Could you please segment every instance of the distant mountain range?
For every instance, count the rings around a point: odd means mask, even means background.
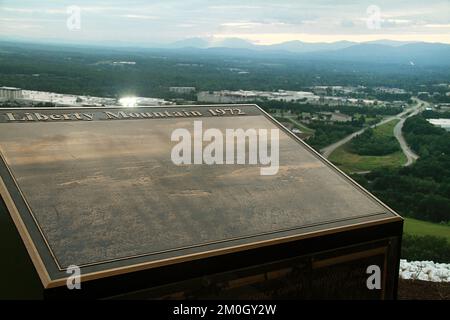
[[[246,40],[239,38],[226,38],[219,40],[211,41],[201,38],[189,38],[165,45],[161,45],[161,47],[170,48],[198,48],[202,49],[209,48],[225,48],[244,49],[280,51],[287,51],[297,53],[338,50],[354,46],[360,44],[360,43],[348,41],[326,42],[310,43],[296,40],[270,45],[262,45],[254,44]],[[365,42],[362,44],[372,44],[383,45],[393,47],[398,47],[407,44],[416,43],[390,40],[377,40],[375,41]]]
[[[291,56],[307,59],[334,60],[361,62],[395,63],[408,64],[412,66],[419,65],[450,65],[450,44],[418,42],[408,42],[388,40],[379,40],[361,43],[346,41],[342,41],[327,43],[310,43],[297,40],[270,45],[262,45],[254,44],[241,38],[228,38],[218,41],[211,42],[205,39],[199,38],[192,38],[175,42],[161,47],[175,49],[200,49],[215,52],[222,52],[230,54],[249,54],[257,50],[260,54],[272,54]]]
[[[421,42],[408,42],[388,40],[379,40],[361,43],[346,41],[309,43],[296,40],[270,45],[260,45],[238,38],[228,38],[212,41],[202,38],[190,38],[167,44],[145,43],[130,44],[126,42],[86,44],[64,44],[50,41],[33,44],[49,49],[53,48],[57,50],[59,46],[76,47],[78,46],[103,50],[105,48],[116,51],[138,52],[152,50],[172,50],[192,54],[208,54],[223,57],[227,56],[251,58],[258,57],[272,59],[278,58],[311,61],[320,61],[337,63],[341,62],[360,63],[400,64],[413,67],[418,66],[450,66],[450,44]],[[34,42],[19,40],[16,45],[23,46]],[[14,39],[4,39],[9,43],[15,43]]]

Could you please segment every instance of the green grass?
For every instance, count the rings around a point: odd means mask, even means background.
[[[381,117],[370,117],[368,116],[365,118],[366,124],[370,124],[371,122],[375,123],[380,121],[381,119]]]
[[[329,159],[331,161],[341,169],[346,172],[356,172],[371,171],[377,168],[382,167],[396,167],[400,166],[406,162],[406,159],[403,152],[399,151],[388,155],[382,156],[362,156],[352,153],[347,150],[345,146],[342,146],[332,153]]]
[[[440,237],[443,237],[450,241],[450,226],[429,222],[418,220],[411,218],[405,218],[404,231],[407,234],[417,235],[421,236],[428,235]]]
[[[382,137],[382,136],[386,137],[390,137],[394,136],[393,132],[395,125],[401,120],[397,119],[394,119],[380,126],[378,126],[375,128],[374,129],[374,135]]]
[[[333,163],[346,172],[350,173],[355,172],[371,171],[372,170],[381,167],[397,167],[406,163],[406,158],[402,151],[398,151],[384,156],[362,156],[349,151],[348,143],[333,151],[329,158]],[[375,128],[374,133],[380,136],[393,136],[393,130],[399,119],[395,119],[385,124]]]

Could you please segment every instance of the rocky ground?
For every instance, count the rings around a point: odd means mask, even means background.
[[[450,300],[450,264],[442,263],[436,263],[432,261],[408,261],[401,258],[400,263],[399,277],[398,294],[398,299],[403,300]]]
[[[450,282],[450,263],[438,263],[431,261],[409,261],[402,259],[400,261],[399,278],[405,280],[418,280],[436,282]]]
[[[419,280],[411,280],[399,279],[398,294],[398,299],[401,300],[450,300],[450,282],[435,282]]]

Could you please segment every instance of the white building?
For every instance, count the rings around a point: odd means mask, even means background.
[[[291,102],[301,101],[308,102],[318,102],[320,97],[315,95],[311,92],[297,91],[289,91],[281,90],[273,92],[261,91],[244,91],[246,90],[232,91],[224,90],[222,91],[216,91],[212,92],[204,91],[198,93],[197,98],[199,102],[218,103],[239,103],[253,101],[262,99]]]
[[[169,101],[163,100],[165,99],[146,97],[136,97],[136,105],[139,106],[155,106],[172,105],[173,103]]]
[[[442,119],[427,119],[428,122],[436,126],[438,126],[448,131],[450,131],[450,119],[440,118]]]
[[[196,88],[194,87],[170,87],[168,91],[180,94],[188,94],[196,91]]]
[[[13,87],[0,87],[0,98],[8,100],[11,100],[22,99],[22,89]]]
[[[253,101],[258,97],[254,92],[241,90],[237,91],[232,91],[224,90],[222,91],[217,91],[213,92],[205,91],[199,92],[197,96],[197,100],[201,102],[220,103],[239,103],[244,102]]]
[[[381,87],[377,87],[373,89],[378,92],[390,94],[406,94],[407,92],[403,89],[397,88]]]
[[[311,88],[315,95],[323,96],[327,95],[329,86],[315,86]]]
[[[352,120],[352,117],[348,115],[337,112],[323,112],[319,113],[327,117],[329,121],[336,122],[347,122]]]
[[[318,102],[320,97],[315,95],[311,92],[299,91],[289,91],[279,90],[281,91],[269,93],[268,97],[266,97],[270,100],[274,100],[290,102],[295,102],[301,100],[303,100],[309,102]]]

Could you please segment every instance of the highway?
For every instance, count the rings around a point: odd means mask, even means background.
[[[423,106],[427,103],[415,98],[412,99],[416,101],[415,105],[407,109],[396,115],[387,117],[375,124],[371,126],[366,127],[347,136],[340,140],[320,150],[323,156],[327,158],[338,148],[351,140],[355,137],[362,133],[369,128],[374,128],[395,119],[400,119],[400,122],[396,126],[394,130],[394,134],[400,144],[401,148],[408,160],[405,166],[410,164],[419,157],[408,147],[404,138],[401,131],[404,121],[409,117],[415,115],[422,110]]]
[[[400,120],[394,128],[394,134],[400,145],[402,150],[405,155],[407,159],[407,161],[404,165],[404,166],[408,166],[418,159],[418,155],[412,151],[406,142],[403,135],[402,130],[405,120],[409,117],[416,115],[421,111],[421,107],[419,107],[408,115]]]

